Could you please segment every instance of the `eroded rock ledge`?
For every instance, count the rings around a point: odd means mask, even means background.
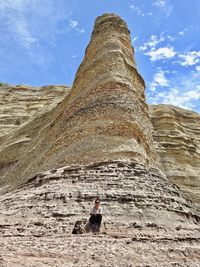
[[[155,168],[147,171],[145,166],[132,161],[106,161],[86,165],[68,166],[39,173],[30,179],[18,189],[0,196],[0,208],[1,212],[0,223],[0,240],[1,254],[0,263],[4,266],[9,263],[13,266],[21,266],[21,261],[26,266],[33,266],[37,261],[42,267],[55,265],[66,266],[66,258],[68,266],[100,266],[98,262],[103,260],[102,266],[143,266],[148,265],[153,266],[158,262],[164,266],[170,266],[184,264],[183,266],[198,266],[199,256],[200,233],[199,228],[200,217],[193,208],[193,204],[183,196],[178,187],[174,185],[165,177],[161,177]],[[75,220],[88,219],[92,201],[97,195],[101,195],[101,202],[104,212],[100,236],[91,236],[91,234],[84,234],[77,237],[71,234]]]

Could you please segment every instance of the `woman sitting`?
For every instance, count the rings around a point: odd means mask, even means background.
[[[91,209],[90,216],[91,214],[89,221],[92,226],[97,226],[99,228],[101,224],[102,218],[102,208],[100,206],[100,202],[99,198],[96,198],[94,207]]]

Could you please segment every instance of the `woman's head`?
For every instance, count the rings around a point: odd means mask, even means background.
[[[95,206],[97,206],[98,207],[100,203],[100,202],[99,198],[96,198],[95,202]]]

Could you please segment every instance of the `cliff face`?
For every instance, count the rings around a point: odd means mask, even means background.
[[[0,205],[0,245],[4,243],[2,262],[19,265],[23,259],[26,267],[31,263],[30,254],[37,262],[43,257],[42,266],[66,266],[66,258],[70,266],[136,266],[145,266],[157,263],[162,265],[179,264],[180,257],[185,266],[199,262],[200,217],[193,202],[184,195],[180,188],[167,178],[160,159],[156,152],[160,139],[154,144],[150,118],[144,94],[144,81],[138,73],[136,67],[128,29],[125,22],[119,16],[112,14],[106,14],[96,19],[94,30],[83,61],[78,70],[72,88],[55,108],[21,126],[14,132],[2,137],[1,144],[2,166]],[[74,222],[83,218],[87,220],[93,200],[99,195],[104,210],[103,217],[102,234],[96,239],[90,236],[72,237],[71,232]],[[22,139],[31,131],[35,132],[27,143]],[[98,250],[100,254],[91,254],[91,247]],[[13,148],[16,153],[15,160],[11,162]],[[14,147],[20,137],[21,145]],[[86,265],[82,254],[87,256]],[[152,120],[156,129],[152,114]]]
[[[33,119],[33,117],[40,116],[43,114],[48,112],[59,103],[64,96],[66,95],[69,88],[65,86],[56,86],[52,85],[40,87],[35,87],[23,85],[12,86],[6,85],[2,85],[0,88],[0,141],[1,143],[1,137],[6,135],[15,130],[21,125]]]
[[[54,86],[32,87],[23,85],[15,86],[7,86],[0,86],[0,164],[0,184],[3,184],[3,175],[8,173],[13,167],[17,165],[20,161],[27,153],[33,147],[34,141],[40,138],[40,132],[53,120],[56,115],[56,111],[60,107],[60,103],[68,93],[70,88],[65,86]],[[7,182],[7,174],[6,176],[6,184]]]
[[[197,113],[173,106],[165,105],[154,105],[150,107],[150,115],[154,130],[153,134],[156,145],[156,150],[160,157],[165,170],[166,175],[171,181],[180,186],[181,190],[196,203],[200,209],[200,115]]]

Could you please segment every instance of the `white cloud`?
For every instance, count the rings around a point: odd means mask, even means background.
[[[178,56],[181,60],[179,63],[183,66],[189,66],[196,65],[200,60],[200,51],[192,51],[187,53],[181,54]]]
[[[5,35],[5,37],[11,39],[15,43],[27,49],[37,49],[42,47],[41,42],[48,40],[49,44],[50,42],[54,43],[55,39],[55,36],[61,32],[60,27],[60,23],[67,20],[67,15],[64,10],[62,4],[55,4],[53,0],[25,0],[0,0],[0,23],[2,26],[0,33]]]
[[[19,10],[22,9],[24,5],[24,1],[22,0],[0,0],[0,9],[2,10],[6,10],[7,8],[17,10],[15,9]]]
[[[3,26],[4,30],[6,30],[6,34],[12,39],[13,39],[19,44],[23,47],[28,49],[35,45],[37,45],[37,38],[32,34],[29,23],[25,17],[25,12],[27,7],[27,3],[31,1],[23,2],[23,0],[0,0],[0,11],[1,9],[0,18],[0,22]],[[31,10],[31,5],[30,8]]]
[[[185,34],[188,30],[189,29],[185,28],[177,33],[179,34],[177,35],[183,36],[181,37],[185,36]]]
[[[45,66],[54,60],[53,55],[49,53],[49,49],[46,48],[48,41],[48,46],[57,46],[57,39],[58,35],[63,35],[67,34],[66,24],[69,23],[69,19],[72,15],[69,10],[68,4],[64,1],[60,1],[48,0],[0,0],[0,32],[1,36],[0,45],[0,54],[4,51],[8,51],[9,43],[17,49],[21,49],[22,56],[28,60],[32,64],[36,64],[41,66]],[[77,34],[83,33],[85,29],[77,27],[77,20],[71,20],[71,26],[75,27]]]
[[[79,30],[79,33],[83,34],[84,32],[85,34],[85,29],[83,28]]]
[[[18,35],[18,39],[23,47],[29,49],[34,45],[36,45],[38,40],[34,37],[32,35],[30,31],[26,22],[22,19],[17,21],[19,22],[18,23],[13,25],[13,30],[14,30],[16,35]]]
[[[153,3],[154,6],[160,7],[164,7],[166,4],[166,0],[155,0]]]
[[[140,16],[140,15],[143,16],[145,15],[139,7],[134,5],[135,4],[131,4],[129,7],[131,11],[136,13],[136,14]]]
[[[165,39],[161,33],[161,36],[159,37],[155,35],[151,35],[149,40],[143,44],[143,45],[139,47],[140,50],[145,51],[149,49],[149,48],[153,48],[153,49],[161,42],[165,40]]]
[[[164,59],[168,59],[173,58],[176,54],[176,52],[173,47],[162,47],[155,50],[151,50],[145,53],[145,55],[146,55],[150,56],[150,60],[153,61]]]
[[[168,17],[170,16],[173,9],[173,6],[168,4],[168,1],[166,0],[154,0],[153,4],[152,5],[158,8],[159,8],[159,10],[163,11],[164,14]]]
[[[78,21],[69,19],[69,21],[70,27],[75,28],[78,26]]]
[[[156,92],[152,91],[151,90],[149,100],[151,104],[161,104],[159,103],[170,104],[182,107],[182,108],[193,109],[195,108],[200,110],[200,104],[199,106],[200,98],[200,72],[196,71],[191,71],[189,75],[185,76],[184,75],[180,76],[176,74],[173,78],[169,79],[168,80],[168,86],[159,90],[160,91],[156,90]]]
[[[200,71],[200,66],[196,66],[196,70],[199,71]]]
[[[184,36],[185,32],[184,34],[184,31],[181,31],[177,33],[180,34],[178,35]]]
[[[69,28],[72,29],[76,30],[78,33],[78,34],[82,34],[85,33],[85,29],[84,28],[80,28],[78,27],[79,23],[77,20],[76,20],[69,19]]]
[[[169,85],[167,78],[165,76],[166,71],[163,71],[162,69],[160,70],[154,75],[153,80],[150,84],[150,87],[149,87],[151,91],[155,91],[157,87],[168,87]]]
[[[176,37],[170,36],[172,35],[167,35],[167,39],[173,42],[174,41],[176,40]]]
[[[132,44],[139,38],[137,36],[132,39]]]
[[[181,91],[176,88],[173,88],[167,92],[162,92],[158,93],[157,98],[159,98],[163,104],[171,104],[177,106],[179,106],[183,108],[190,109],[194,108],[195,105],[192,102],[196,100],[200,100],[200,88],[194,89],[195,90],[190,90],[184,93],[180,92]]]

